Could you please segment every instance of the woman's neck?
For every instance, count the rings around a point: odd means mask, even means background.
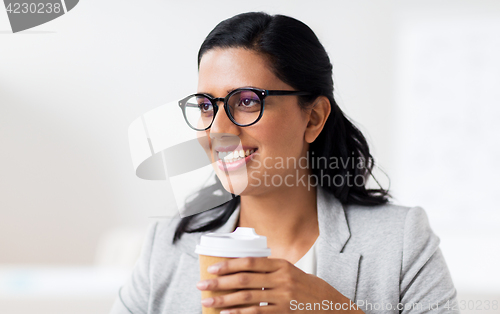
[[[263,195],[253,196],[241,195],[240,212],[238,226],[243,227],[250,227],[254,228],[257,234],[266,236],[268,241],[268,245],[274,253],[270,257],[278,257],[282,258],[286,255],[293,256],[302,254],[310,248],[317,238],[319,234],[319,230],[317,214],[316,193],[316,187],[305,187],[296,186],[279,189],[275,189],[271,192]]]

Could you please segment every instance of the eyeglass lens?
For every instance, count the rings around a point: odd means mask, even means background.
[[[227,103],[230,116],[235,122],[241,125],[247,125],[251,124],[257,120],[260,114],[262,106],[260,98],[255,92],[248,90],[243,90],[232,94]],[[210,99],[204,96],[193,96],[186,101],[185,112],[186,118],[189,124],[196,129],[203,130],[210,126],[214,118],[214,110],[213,105]]]

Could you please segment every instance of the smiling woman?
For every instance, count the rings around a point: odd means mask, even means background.
[[[121,290],[111,313],[201,313],[202,307],[218,309],[223,313],[289,313],[302,309],[310,313],[340,310],[355,313],[393,312],[398,313],[424,312],[436,309],[438,313],[456,312],[456,292],[439,246],[439,239],[430,228],[425,211],[418,207],[411,208],[389,204],[389,192],[383,188],[370,189],[366,186],[374,165],[365,137],[342,112],[333,97],[332,65],[327,53],[312,30],[302,22],[287,16],[245,12],[222,22],[205,38],[198,55],[199,77],[197,92],[179,101],[185,120],[198,134],[199,141],[213,162],[217,184],[199,193],[197,198],[185,206],[202,207],[194,211],[203,213],[152,226],[141,256],[130,280]],[[257,234],[266,236],[271,253],[270,258],[238,258],[207,268],[217,277],[199,282],[198,260],[193,251],[201,236],[208,231],[231,232],[238,227],[251,227]],[[212,209],[202,208],[214,192],[222,188],[236,195],[231,201]],[[233,291],[226,295],[201,300],[200,291]]]

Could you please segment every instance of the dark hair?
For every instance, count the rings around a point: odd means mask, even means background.
[[[327,53],[317,37],[309,27],[300,21],[284,15],[272,15],[262,12],[251,12],[237,15],[221,22],[211,31],[202,44],[198,54],[198,68],[204,53],[215,48],[246,48],[257,52],[268,58],[273,73],[281,80],[297,90],[310,92],[312,96],[299,96],[299,106],[305,109],[319,96],[327,96],[331,105],[331,112],[321,133],[309,147],[309,154],[317,158],[324,157],[328,160],[332,157],[342,160],[352,159],[364,161],[364,166],[360,168],[357,162],[348,162],[344,167],[327,167],[323,168],[311,167],[312,173],[318,177],[328,174],[331,179],[341,175],[343,183],[338,185],[318,186],[331,193],[343,204],[377,205],[388,203],[389,192],[381,187],[377,189],[368,189],[366,185],[348,184],[346,179],[349,175],[353,178],[360,175],[367,181],[372,172],[374,161],[365,138],[361,132],[344,114],[334,100],[333,91],[332,65]],[[218,207],[220,209],[207,211],[213,217],[207,222],[194,227],[194,223],[200,214],[182,218],[178,225],[173,240],[174,244],[185,233],[201,232],[213,230],[225,224],[241,200],[238,196]],[[223,188],[216,177],[217,184],[200,192],[194,200],[186,203],[186,207],[201,206],[205,197],[212,195],[218,189]]]

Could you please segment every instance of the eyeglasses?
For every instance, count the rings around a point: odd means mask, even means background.
[[[232,91],[224,98],[215,98],[207,94],[194,94],[186,97],[179,101],[179,105],[181,108],[185,119],[188,125],[193,129],[199,131],[203,131],[210,128],[218,111],[218,102],[223,101],[225,111],[230,120],[238,126],[243,127],[252,125],[259,121],[262,117],[264,109],[264,99],[268,96],[295,95],[311,95],[307,92],[280,90],[266,90],[254,88],[239,88]]]

